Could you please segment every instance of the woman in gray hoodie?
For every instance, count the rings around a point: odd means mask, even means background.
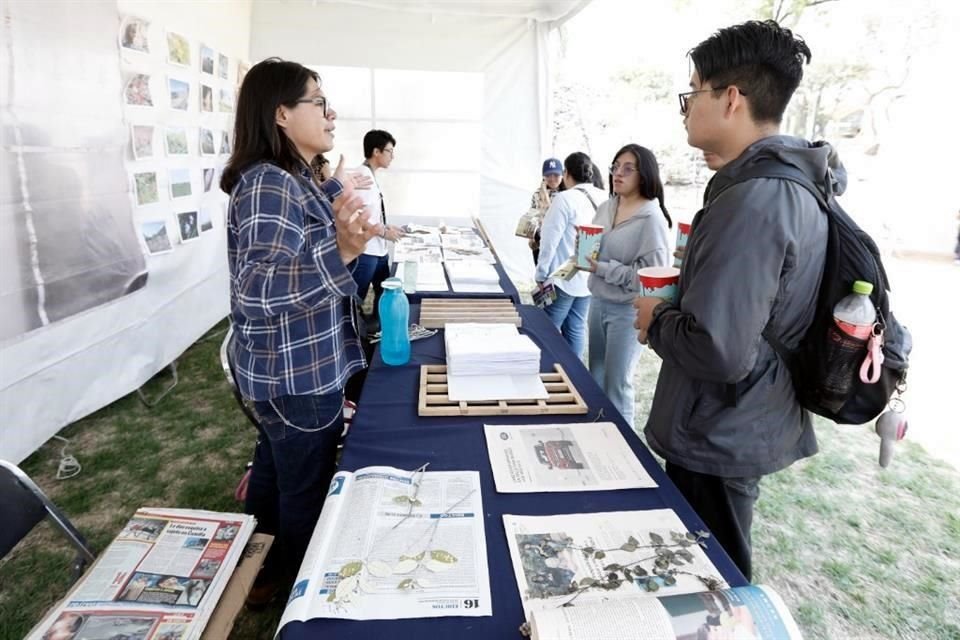
[[[639,293],[637,270],[644,267],[668,266],[672,263],[668,228],[673,225],[664,203],[664,192],[656,159],[652,151],[635,144],[628,144],[618,151],[610,168],[610,189],[612,197],[599,207],[593,222],[604,227],[598,259],[592,262],[588,285],[593,301],[589,313],[589,368],[594,378],[603,389],[629,425],[634,426],[634,389],[633,380],[636,362],[643,347],[637,341],[633,300]]]

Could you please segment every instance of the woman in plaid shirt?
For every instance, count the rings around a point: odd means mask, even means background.
[[[233,153],[223,173],[221,188],[230,195],[228,230],[228,258],[231,277],[231,320],[235,334],[231,350],[237,383],[244,396],[254,402],[260,423],[245,509],[257,517],[260,530],[277,536],[247,605],[264,605],[294,578],[321,510],[335,466],[336,447],[342,430],[343,387],[350,376],[366,366],[356,327],[355,285],[349,265],[361,254],[368,239],[380,233],[380,225],[371,223],[343,170],[343,160],[332,178],[319,184],[310,168],[310,160],[332,149],[336,116],[321,88],[318,75],[300,64],[271,58],[256,65],[247,73],[238,96]]]

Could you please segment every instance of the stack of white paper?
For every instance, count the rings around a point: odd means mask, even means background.
[[[548,393],[539,376],[540,350],[528,337],[519,333],[514,325],[503,324],[448,323],[445,327],[445,342],[447,355],[448,397],[454,401],[537,399],[548,398]]]
[[[499,276],[493,266],[481,262],[465,261],[459,261],[445,265],[451,280],[463,283],[488,284],[494,284],[499,283]]]
[[[445,267],[453,290],[457,292],[502,292],[499,282],[499,276],[495,268],[491,264],[469,260],[445,262]]]
[[[407,293],[449,291],[446,281],[442,264],[425,262],[418,263],[414,262],[402,262],[397,265],[395,276],[403,281],[403,290]]]

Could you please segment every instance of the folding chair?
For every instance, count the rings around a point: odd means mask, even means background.
[[[0,518],[3,522],[0,532],[0,558],[4,557],[38,524],[46,517],[65,536],[76,549],[78,553],[72,564],[73,580],[76,581],[82,574],[86,564],[94,561],[95,556],[85,539],[62,512],[55,506],[38,486],[17,466],[0,459]]]

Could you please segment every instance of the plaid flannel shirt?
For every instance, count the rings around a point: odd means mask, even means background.
[[[358,336],[355,297],[357,287],[350,270],[344,265],[336,245],[332,201],[342,193],[343,185],[333,178],[317,186],[306,167],[297,177],[270,163],[258,163],[245,170],[231,193],[228,227],[228,257],[231,279],[231,321],[234,327],[233,362],[239,389],[250,400],[265,400],[284,395],[326,394],[343,389],[349,377],[366,366]]]

